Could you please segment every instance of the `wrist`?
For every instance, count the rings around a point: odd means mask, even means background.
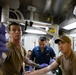
[[[35,64],[35,67],[38,68],[39,66],[39,64]]]

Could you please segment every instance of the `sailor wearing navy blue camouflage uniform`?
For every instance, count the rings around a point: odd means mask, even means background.
[[[52,60],[55,56],[55,53],[53,49],[49,46],[47,46],[46,41],[46,37],[43,36],[39,38],[38,43],[39,41],[39,46],[36,46],[32,51],[32,53],[30,59],[34,61],[35,63],[39,64],[43,64],[44,63],[49,65],[50,60],[52,57]]]

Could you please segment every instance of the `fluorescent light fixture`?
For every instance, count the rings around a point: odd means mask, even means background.
[[[47,34],[44,32],[39,30],[28,29],[24,32],[30,33],[39,34]]]
[[[76,28],[76,22],[75,22],[73,23],[72,23],[63,27],[64,29],[69,30]]]

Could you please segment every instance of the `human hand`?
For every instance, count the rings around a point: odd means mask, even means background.
[[[49,63],[49,65],[53,63],[55,60],[56,59],[51,59]]]
[[[2,24],[0,27],[0,34],[1,34],[5,35],[6,31],[5,33],[5,26]]]
[[[3,25],[1,25],[0,30],[0,58],[2,54],[2,52],[6,52],[8,49],[6,47],[6,43],[5,32],[6,34],[5,30],[5,26]]]
[[[29,71],[31,71],[35,69],[31,66],[29,66]]]
[[[0,34],[0,52],[5,52],[9,49],[6,48],[6,39],[3,34]]]
[[[40,69],[45,67],[49,65],[45,63],[42,64],[37,67],[40,68]]]

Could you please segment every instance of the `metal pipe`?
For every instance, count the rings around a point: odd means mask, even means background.
[[[13,22],[25,23],[25,20],[22,20],[12,19],[7,20]]]
[[[6,4],[2,6],[2,11],[1,18],[1,22],[6,23],[7,23],[9,16],[9,6],[10,5]]]
[[[19,20],[19,16],[18,15],[15,11],[11,10],[8,10],[13,13],[17,16],[18,21]]]
[[[24,16],[23,15],[19,10],[15,10],[16,13],[20,13],[19,14],[22,20],[24,20]]]

